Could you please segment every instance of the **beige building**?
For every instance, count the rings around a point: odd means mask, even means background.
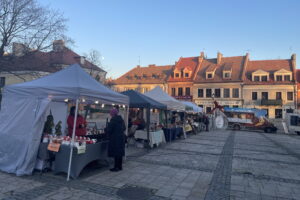
[[[120,92],[128,90],[136,90],[142,93],[148,92],[157,86],[161,87],[166,93],[168,91],[168,87],[167,80],[170,75],[172,72],[173,67],[172,65],[162,66],[150,65],[147,67],[143,67],[137,66],[114,81],[113,89],[116,91]]]
[[[296,108],[297,104],[297,95],[296,72],[296,56],[294,53],[290,59],[282,60],[272,60],[250,61],[248,63],[244,75],[243,87],[243,91],[244,107],[249,108],[266,109],[269,118],[277,118],[279,119],[284,118],[285,114],[289,112],[293,112]]]
[[[203,107],[204,111],[209,112],[214,108],[214,99],[221,105],[225,107],[227,106],[232,107],[243,107],[242,88],[242,73],[245,68],[245,64],[248,59],[249,55],[244,56],[228,57],[223,57],[222,53],[217,53],[217,58],[211,59],[203,59],[203,60],[198,67],[194,80],[193,89],[193,97],[194,101],[198,106]]]

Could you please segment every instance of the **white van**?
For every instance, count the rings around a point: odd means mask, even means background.
[[[286,116],[285,121],[286,119],[286,123],[288,130],[289,133],[294,133],[300,135],[300,114],[294,113],[287,113]]]

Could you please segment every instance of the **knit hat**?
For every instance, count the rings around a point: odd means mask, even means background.
[[[110,114],[112,116],[116,116],[118,114],[118,110],[116,108],[112,108],[114,109],[111,109]]]

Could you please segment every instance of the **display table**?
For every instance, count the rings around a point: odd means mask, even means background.
[[[181,127],[176,127],[172,128],[163,128],[164,134],[167,142],[170,142],[176,139],[176,137],[181,137],[179,136],[184,135],[183,128]]]
[[[153,145],[156,144],[157,146],[162,143],[166,143],[165,135],[164,134],[163,130],[158,130],[160,131],[150,131],[149,134],[149,144],[152,149],[153,147]],[[140,139],[147,140],[147,131],[141,130],[137,130],[134,135],[135,139]]]
[[[79,154],[77,154],[77,148],[74,148],[73,153],[71,170],[70,175],[73,178],[77,178],[85,166],[91,162],[97,160],[104,160],[108,162],[107,155],[108,145],[108,141],[104,141],[94,144],[87,144],[85,153]],[[54,173],[64,172],[66,173],[68,172],[68,168],[70,152],[70,146],[65,145],[61,145],[59,152],[56,153],[55,158],[54,169]]]

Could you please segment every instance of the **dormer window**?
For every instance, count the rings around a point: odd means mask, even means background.
[[[231,78],[231,72],[223,72],[223,78],[227,79]]]
[[[185,67],[183,70],[183,77],[185,78],[189,78],[191,74],[191,69],[189,67]]]
[[[185,78],[189,78],[189,73],[185,73]]]
[[[258,70],[252,73],[252,81],[259,82],[269,81],[269,73],[265,71],[261,70]]]
[[[274,73],[275,81],[291,81],[292,72],[284,69],[280,69],[282,70],[279,70]]]
[[[175,77],[178,78],[180,77],[180,73],[175,73]]]
[[[206,79],[212,79],[213,77],[213,73],[211,71],[210,73],[206,73]]]

